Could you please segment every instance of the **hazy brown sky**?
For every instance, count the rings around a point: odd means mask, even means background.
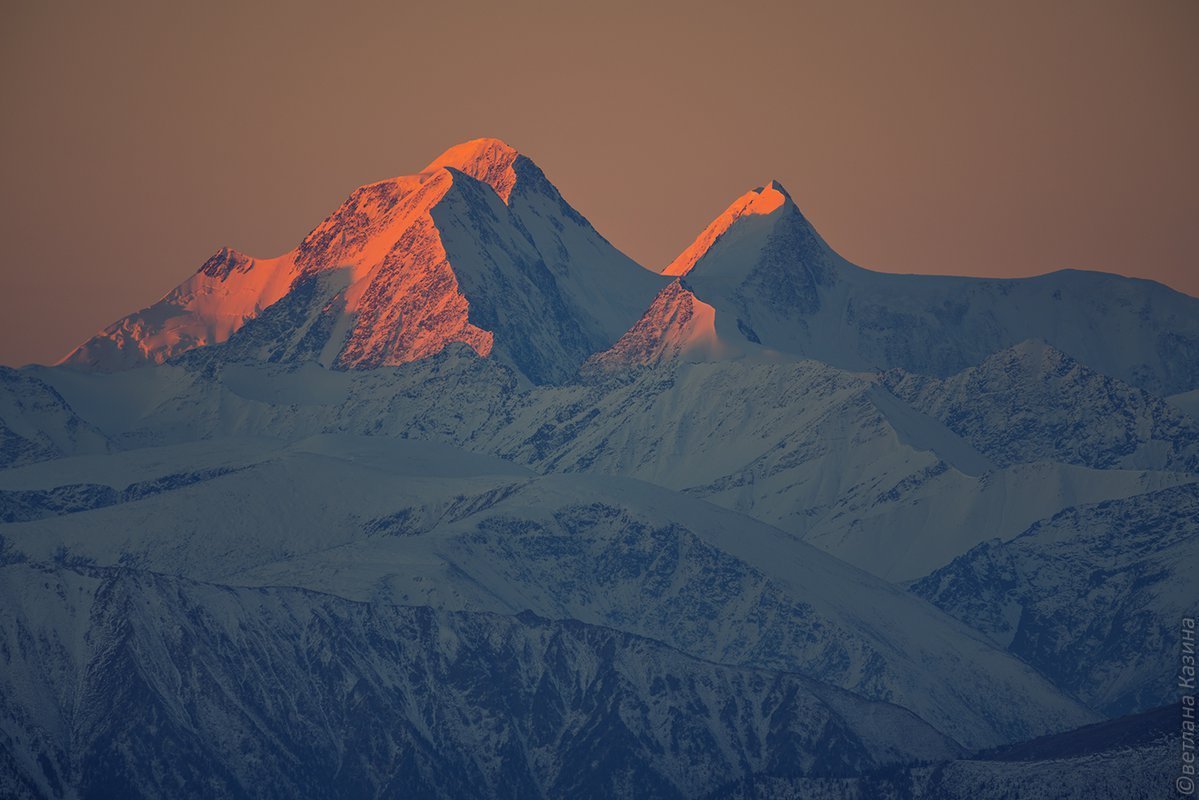
[[[646,265],[663,266],[736,196],[777,177],[833,246],[861,265],[888,271],[1017,276],[1079,266],[1152,278],[1199,296],[1199,1],[1117,2],[757,2],[746,4],[425,2],[421,3],[78,3],[0,0],[0,236],[0,362],[51,361],[107,323],[160,297],[224,244],[261,257],[284,253],[358,184],[418,170],[452,143],[484,135],[501,137],[536,160],[565,195],[612,242]]]

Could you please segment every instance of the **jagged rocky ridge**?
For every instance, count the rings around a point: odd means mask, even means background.
[[[536,383],[567,382],[585,359],[611,346],[634,326],[665,282],[619,253],[572,208],[531,160],[496,139],[480,139],[452,148],[418,174],[362,186],[290,253],[264,261],[223,249],[186,282],[157,303],[116,323],[71,353],[63,363],[106,371],[166,360],[185,352],[225,341],[275,303],[292,322],[277,332],[282,342],[261,341],[241,355],[318,361],[341,368],[368,368],[425,358],[453,343],[465,343],[483,356],[493,355]],[[740,352],[747,343],[855,370],[898,369],[942,378],[975,365],[993,353],[1029,339],[1042,340],[1095,370],[1162,396],[1189,391],[1199,370],[1199,301],[1155,283],[1075,270],[1027,279],[995,280],[883,274],[850,265],[826,244],[777,181],[736,200],[663,273],[668,277],[685,276],[695,298],[712,310],[719,353]]]
[[[1099,796],[1127,800],[1154,800],[1172,790],[1179,708],[1173,705],[1025,743],[977,754],[973,758],[931,765],[881,769],[865,776],[846,779],[756,777],[734,783],[707,795],[705,800],[944,800],[1009,800],[1014,797],[1062,800],[1090,800]]]
[[[858,566],[892,580],[915,580],[988,538],[1016,536],[1038,520],[1076,504],[1132,495],[1199,479],[1194,473],[1094,468],[1039,460],[998,468],[959,435],[890,394],[873,376],[848,373],[814,362],[730,362],[669,364],[569,386],[523,389],[512,371],[467,351],[449,351],[398,370],[337,373],[318,368],[242,366],[162,369],[153,389],[139,383],[139,398],[106,393],[70,374],[56,378],[67,395],[101,413],[153,396],[155,405],[130,424],[113,418],[112,435],[119,441],[165,443],[225,435],[265,434],[287,438],[339,431],[436,440],[495,455],[546,472],[595,472],[630,476],[694,495],[774,524]],[[1162,444],[1147,439],[1137,446],[1146,451]]]
[[[107,451],[111,446],[103,434],[77,415],[57,391],[47,384],[25,372],[0,365],[0,468],[47,460],[70,454]]]
[[[798,675],[724,666],[696,660],[654,642],[578,622],[355,603],[332,596],[289,589],[229,589],[144,572],[15,564],[2,567],[5,669],[0,732],[28,787],[53,795],[70,786],[84,796],[150,796],[359,797],[369,795],[508,797],[687,797],[730,775],[769,770],[796,775],[843,775],[890,763],[952,757],[958,747],[901,707],[870,703]]]
[[[1118,500],[1110,500],[1065,510],[1010,540],[985,542],[913,585],[913,591],[987,635],[1093,707],[1112,715],[1136,711],[1178,699],[1179,630],[1184,617],[1194,615],[1199,583],[1193,567],[1199,560],[1199,486],[1190,484]]]
[[[973,796],[1094,792],[1097,785],[1148,796],[1163,762],[1156,744],[1008,767],[1002,756],[964,762],[943,751],[926,767],[910,744],[994,745],[1162,702],[1161,669],[1173,635],[1163,620],[1199,602],[1199,588],[1181,574],[1196,536],[1188,516],[1198,475],[1188,390],[1195,389],[1197,301],[1152,283],[1074,271],[1015,282],[883,275],[848,265],[821,239],[778,182],[745,194],[659,276],[638,267],[604,241],[527,158],[494,139],[453,147],[419,174],[363,186],[289,254],[266,261],[223,249],[169,296],[88,341],[61,367],[9,371],[0,398],[6,464],[0,464],[0,557],[17,588],[0,610],[5,658],[23,687],[5,713],[0,791],[21,795],[177,794],[198,785],[228,794],[319,794],[701,796],[729,779],[764,796]],[[598,676],[620,691],[553,695],[563,723],[550,745],[530,723],[527,675]],[[145,629],[119,631],[120,655],[82,663],[107,633],[70,598],[119,584],[125,612]],[[123,727],[91,723],[104,696],[150,698],[147,715]],[[379,711],[361,761],[336,742],[361,736],[344,707],[360,701]],[[464,630],[484,662],[514,667],[512,682],[453,661]],[[760,691],[729,674],[771,676],[796,690],[765,711]],[[237,652],[286,653],[267,674],[229,660]],[[743,710],[732,725],[701,710],[716,707],[695,685],[720,688],[720,706]],[[80,705],[43,702],[74,687],[99,687]],[[546,664],[545,635],[574,640]],[[359,621],[372,616],[399,630],[391,639]],[[249,766],[280,777],[273,785],[246,778]],[[629,675],[625,650],[654,667]],[[428,683],[454,687],[450,697],[419,692]],[[909,583],[961,623],[904,590]],[[160,741],[184,756],[163,762]],[[36,667],[11,658],[37,651]]]
[[[1158,469],[1188,472],[1199,472],[1199,424],[1162,399],[1086,367],[1051,346],[1031,340],[992,355],[978,365],[943,380],[896,371],[887,372],[882,381],[889,390],[918,410],[939,420],[999,466],[1040,461],[1072,463],[1100,469],[1113,468]]]
[[[576,619],[646,636],[711,662],[802,672],[869,698],[900,703],[965,745],[975,747],[1054,730],[1088,720],[1088,713],[1023,666],[896,587],[866,575],[751,519],[639,482],[595,476],[530,476],[505,463],[419,443],[325,435],[281,449],[246,453],[254,462],[142,498],[8,527],[8,548],[40,562],[69,557],[108,566],[120,564],[234,585],[303,587],[357,600],[509,614],[529,610],[546,617]],[[132,470],[143,486],[160,467],[153,464]],[[235,454],[215,459],[216,463],[235,464]]]

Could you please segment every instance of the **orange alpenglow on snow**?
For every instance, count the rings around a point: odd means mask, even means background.
[[[743,354],[720,338],[716,329],[716,308],[699,300],[681,278],[667,285],[657,296],[643,317],[609,349],[590,358],[583,367],[584,374],[624,371],[631,367],[652,367],[662,363],[710,361],[735,357]]]
[[[291,254],[272,259],[255,259],[228,248],[221,248],[194,275],[155,304],[119,321],[78,348],[59,363],[116,369],[144,362],[160,363],[172,355],[195,348],[225,341],[247,321],[288,293],[295,275]]]
[[[501,140],[492,138],[479,138],[452,147],[425,168],[426,173],[445,167],[454,168],[490,185],[504,202],[508,204],[516,179],[514,164],[520,154]]]
[[[466,344],[482,357],[492,355],[501,331],[510,345],[505,356],[534,381],[572,372],[588,353],[611,345],[652,298],[662,280],[617,251],[562,199],[535,164],[498,139],[483,138],[452,147],[417,174],[360,186],[292,252],[264,261],[223,248],[195,274],[156,303],[113,324],[68,355],[61,363],[107,371],[163,362],[195,348],[223,343],[274,304],[318,303],[296,289],[338,271],[341,283],[320,296],[321,307],[293,313],[337,318],[318,327],[330,339],[323,348],[303,342],[327,367],[362,368],[396,365],[434,355],[453,342]],[[530,344],[543,338],[548,358],[533,364]],[[612,296],[596,296],[595,286],[618,283]],[[521,209],[508,207],[521,184]]]
[[[482,357],[491,354],[493,335],[468,322],[469,303],[462,292],[432,214],[454,186],[453,172],[431,166],[418,175],[376,183],[358,189],[344,204],[311,233],[294,253],[299,272],[309,274],[336,267],[350,267],[350,284],[344,294],[344,311],[352,315],[352,326],[344,349],[336,360],[341,367],[393,366],[433,355],[451,341],[467,343]]]
[[[718,239],[722,236],[741,218],[753,215],[770,215],[791,201],[790,197],[778,181],[772,181],[768,186],[755,188],[734,201],[727,209],[710,223],[691,245],[660,273],[667,276],[680,276],[688,273]]]

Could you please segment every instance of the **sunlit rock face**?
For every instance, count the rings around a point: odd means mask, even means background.
[[[275,304],[286,301],[293,313],[305,303],[310,317],[297,326],[324,333],[324,341],[309,340],[302,353],[330,367],[353,369],[393,366],[432,356],[451,343],[465,344],[481,357],[497,357],[534,383],[564,381],[590,354],[610,346],[636,320],[663,281],[616,250],[570,207],[533,162],[497,139],[479,139],[451,148],[417,174],[359,187],[294,250],[275,259],[260,260],[223,248],[189,279],[157,303],[117,322],[69,354],[64,364],[107,371],[166,361],[192,349],[224,343]],[[312,278],[337,271],[338,279],[320,278],[324,285],[342,284],[315,306],[306,294]],[[301,351],[275,345],[271,353]]]
[[[1199,301],[1155,283],[1075,270],[1013,280],[884,274],[854,266],[830,248],[777,180],[746,193],[702,230],[693,243],[659,274],[642,268],[612,247],[562,196],[534,162],[498,139],[477,139],[452,147],[418,173],[360,186],[295,249],[274,259],[258,259],[224,248],[163,299],[114,323],[68,355],[63,364],[106,372],[170,360],[187,351],[222,344],[285,297],[294,316],[302,302],[289,296],[312,278],[334,270],[340,277],[323,279],[322,303],[304,299],[309,317],[299,325],[310,332],[302,348],[276,343],[263,350],[279,360],[315,359],[324,366],[350,370],[399,365],[432,356],[453,343],[514,368],[523,379],[537,384],[569,381],[587,359],[610,348],[654,309],[654,299],[672,278],[685,277],[690,294],[711,315],[720,358],[761,351],[817,359],[839,368],[862,371],[897,369],[938,377],[953,375],[1027,339],[1042,340],[1089,367],[1161,396],[1187,391],[1199,369]],[[643,340],[652,318],[636,334]]]
[[[606,243],[528,158],[495,139],[455,146],[418,173],[361,186],[291,252],[266,261],[223,248],[171,294],[87,342],[59,366],[0,371],[0,797],[757,797],[1156,797],[1176,747],[1177,715],[1099,720],[1173,701],[1180,621],[1194,614],[1199,533],[1199,302],[1152,283],[1078,271],[1012,281],[884,275],[853,266],[831,249],[777,181],[740,196],[661,275],[642,269]]]
[[[736,345],[723,339],[716,329],[716,309],[697,298],[682,279],[672,282],[657,295],[646,314],[610,348],[591,357],[582,368],[583,375],[616,374],[635,368],[653,367],[664,363],[714,360],[739,356],[743,352]]]

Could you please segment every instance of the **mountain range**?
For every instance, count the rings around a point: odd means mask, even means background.
[[[1156,283],[1076,270],[1010,280],[880,274],[849,263],[826,244],[778,181],[747,191],[662,270],[640,267],[601,236],[528,157],[492,138],[454,146],[417,174],[361,186],[288,254],[261,260],[224,247],[163,299],[114,323],[53,365],[0,371],[0,791],[15,796],[845,797],[1090,796],[1105,784],[1134,797],[1159,797],[1168,785],[1166,705],[1175,702],[1179,623],[1199,606],[1199,514],[1199,301]]]

